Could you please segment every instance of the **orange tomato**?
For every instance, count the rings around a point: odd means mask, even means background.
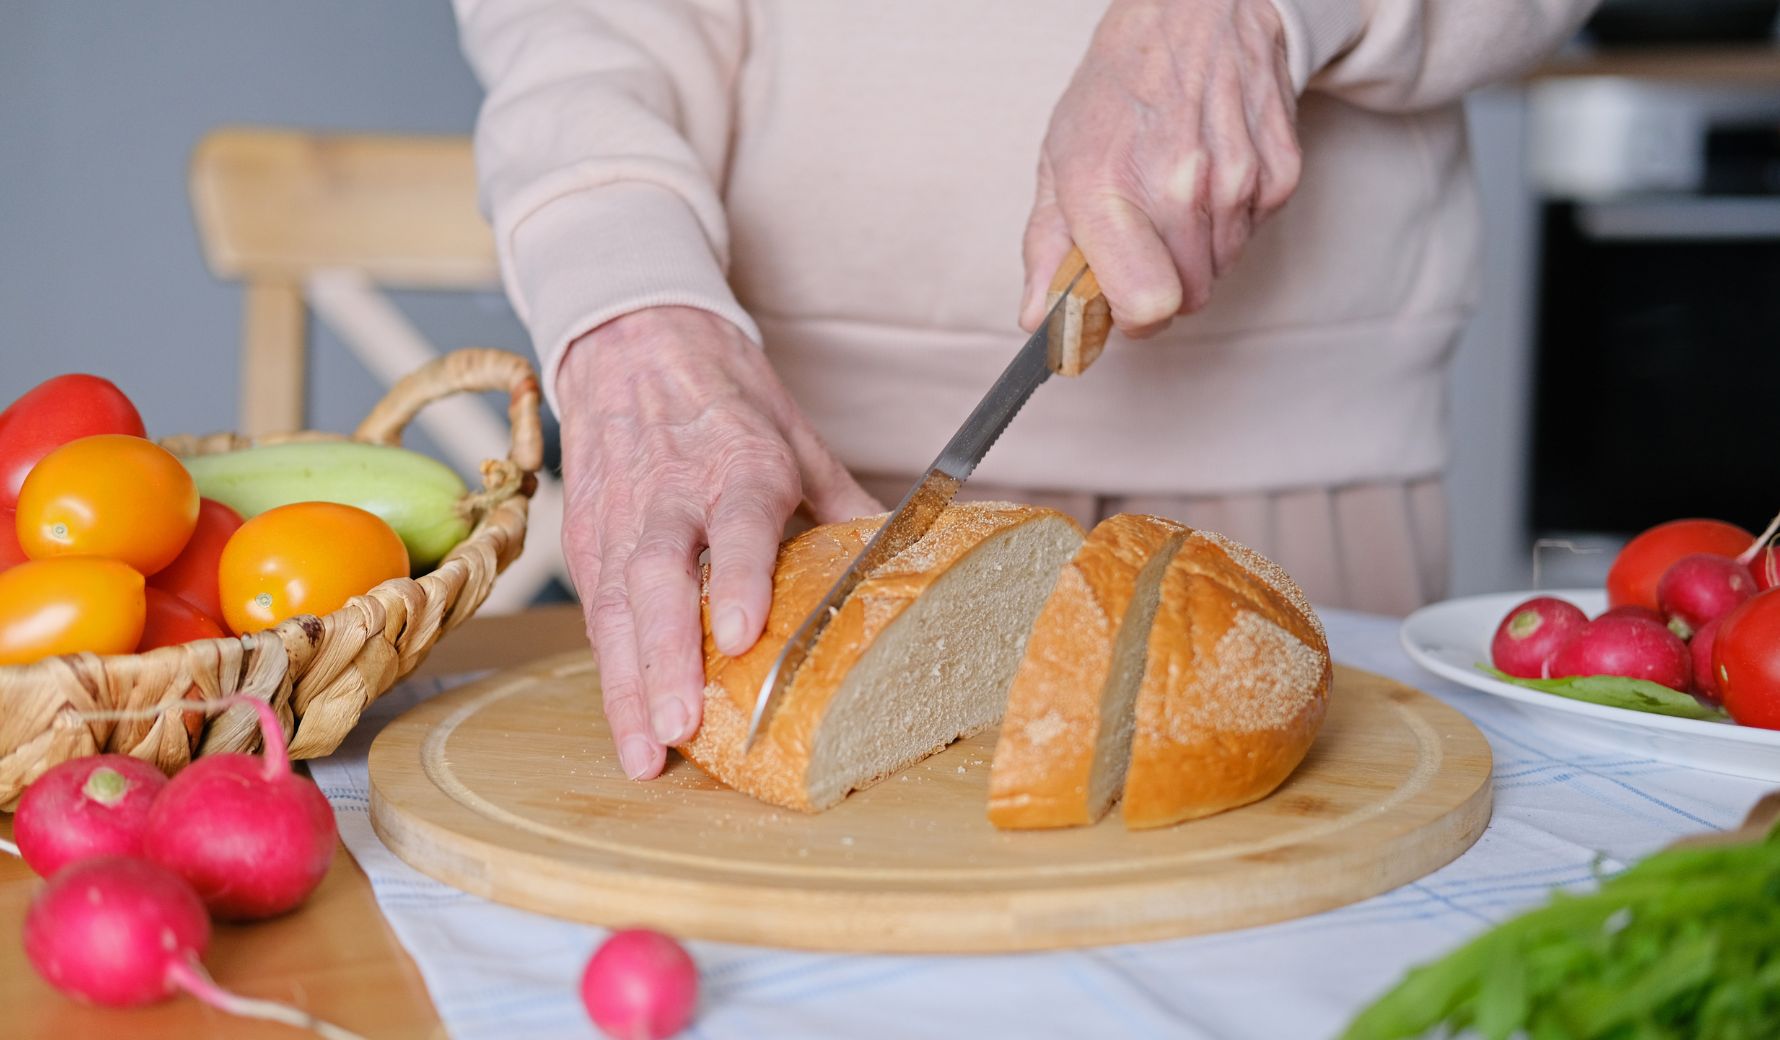
[[[226,636],[220,625],[197,607],[173,594],[151,586],[146,589],[146,618],[135,652],[146,652],[153,649],[205,639],[222,638]]]
[[[146,439],[118,434],[100,434],[69,442],[46,455],[27,475],[18,500],[18,537],[27,555],[34,559],[74,556],[105,557],[123,562],[149,576],[174,561],[194,531],[200,499],[191,476],[174,456]]]
[[[374,514],[351,506],[324,502],[302,502],[275,508],[246,521],[225,545],[219,564],[219,584],[225,621],[238,635],[261,631],[291,617],[305,614],[322,615],[338,609],[351,597],[365,593],[385,580],[409,575],[409,562],[405,546],[390,526]]]
[[[137,571],[118,561],[98,558],[71,557],[25,562],[0,573],[0,664],[21,664],[49,656],[81,652],[121,654],[133,652],[143,632],[146,611],[144,578]]]
[[[211,499],[200,499],[199,513],[195,529],[183,550],[175,560],[150,578],[150,588],[164,590],[200,609],[220,626],[225,622],[220,599],[218,576],[220,556],[228,540],[243,523],[241,516],[230,507]]]
[[[12,510],[0,507],[0,573],[28,559],[18,541],[16,517]]]

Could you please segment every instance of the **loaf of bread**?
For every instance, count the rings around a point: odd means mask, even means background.
[[[1220,811],[1264,797],[1282,782],[1307,751],[1322,720],[1331,668],[1321,627],[1296,585],[1273,563],[1220,536],[1149,516],[1119,515],[1100,523],[1063,570],[1042,610],[1013,684],[990,775],[989,819],[1000,828],[1021,829],[1075,826],[1097,821],[1123,791],[1123,821],[1134,828],[1159,826]]]
[[[882,517],[820,527],[796,537],[781,548],[768,620],[760,641],[738,658],[718,653],[706,629],[706,702],[701,727],[680,751],[716,779],[768,802],[805,812],[826,809],[856,790],[926,757],[954,740],[996,724],[1033,623],[1060,570],[1083,540],[1079,526],[1059,512],[1023,506],[988,503],[951,506],[922,541],[880,567],[855,590],[821,636],[752,748],[743,750],[747,726],[760,685],[782,647],[874,532]]]
[[[1281,568],[1245,547],[1210,532],[1193,531],[1170,562],[1161,584],[1154,623],[1150,630],[1144,675],[1136,700],[1129,761],[1121,802],[1123,823],[1132,828],[1158,827],[1219,812],[1263,798],[1279,786],[1307,754],[1325,715],[1332,668],[1324,629],[1302,593]]]
[[[748,653],[728,659],[706,638],[706,702],[702,727],[680,751],[711,776],[767,802],[816,812],[968,735],[1005,719],[991,769],[989,816],[1004,829],[1093,824],[1119,795],[1126,827],[1157,827],[1221,811],[1264,797],[1303,759],[1322,722],[1332,671],[1322,626],[1300,592],[1279,567],[1232,541],[1155,517],[1122,515],[1100,523],[1085,540],[1075,522],[1051,510],[987,502],[949,507],[924,539],[868,576],[829,623],[751,750],[743,746],[754,698],[783,645],[869,539],[881,517],[816,528],[782,546],[765,633]]]
[[[1093,823],[1104,815],[1124,785],[1136,699],[1145,671],[1146,656],[1164,571],[1188,533],[1185,527],[1163,518],[1127,514],[1110,518],[1097,525],[1073,558],[1063,568],[1037,620],[1012,685],[990,775],[989,818],[1002,828],[1066,827]]]

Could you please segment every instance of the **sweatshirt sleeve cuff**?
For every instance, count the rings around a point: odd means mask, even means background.
[[[570,343],[606,322],[652,306],[685,306],[705,310],[727,319],[758,345],[761,335],[728,286],[716,252],[690,207],[678,196],[665,188],[643,183],[617,183],[562,195],[528,214],[497,247],[510,298],[529,331],[540,362],[544,398],[559,416],[555,380]]]
[[[1284,24],[1288,64],[1296,91],[1302,94],[1311,78],[1352,45],[1362,32],[1366,19],[1366,0],[1272,0]]]

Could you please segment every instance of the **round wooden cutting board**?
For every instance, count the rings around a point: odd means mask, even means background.
[[[422,704],[385,728],[370,751],[373,823],[387,845],[415,867],[460,889],[511,905],[606,926],[651,926],[684,936],[809,949],[953,952],[1011,951],[1159,939],[1277,921],[1343,905],[1412,881],[1455,858],[1479,836],[1489,819],[1491,755],[1483,736],[1461,715],[1425,694],[1369,673],[1337,667],[1326,725],[1305,762],[1273,796],[1246,807],[1163,830],[1127,832],[1114,814],[1092,828],[1000,833],[984,817],[993,731],[964,741],[816,816],[779,809],[723,787],[675,756],[659,780],[636,784],[621,776],[601,713],[596,671],[583,651],[497,674]]]

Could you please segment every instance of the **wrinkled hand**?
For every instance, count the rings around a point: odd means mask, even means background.
[[[822,523],[852,518],[881,509],[824,447],[762,355],[732,324],[703,310],[663,307],[637,312],[603,325],[573,345],[557,377],[562,408],[565,486],[564,548],[599,663],[605,708],[623,769],[633,780],[657,775],[665,761],[664,745],[687,740],[699,725],[704,681],[698,557],[709,546],[711,623],[714,639],[724,654],[740,654],[756,641],[766,621],[777,549],[786,521],[803,499]]]
[[[1254,227],[1284,205],[1299,181],[1300,155],[1294,124],[1296,100],[1288,68],[1281,20],[1270,0],[1114,0],[1052,117],[1041,154],[1037,196],[1025,236],[1026,289],[1020,320],[1031,331],[1042,320],[1047,285],[1074,241],[1096,273],[1118,329],[1139,338],[1161,331],[1178,314],[1200,310],[1209,300],[1213,281],[1237,261]]]

